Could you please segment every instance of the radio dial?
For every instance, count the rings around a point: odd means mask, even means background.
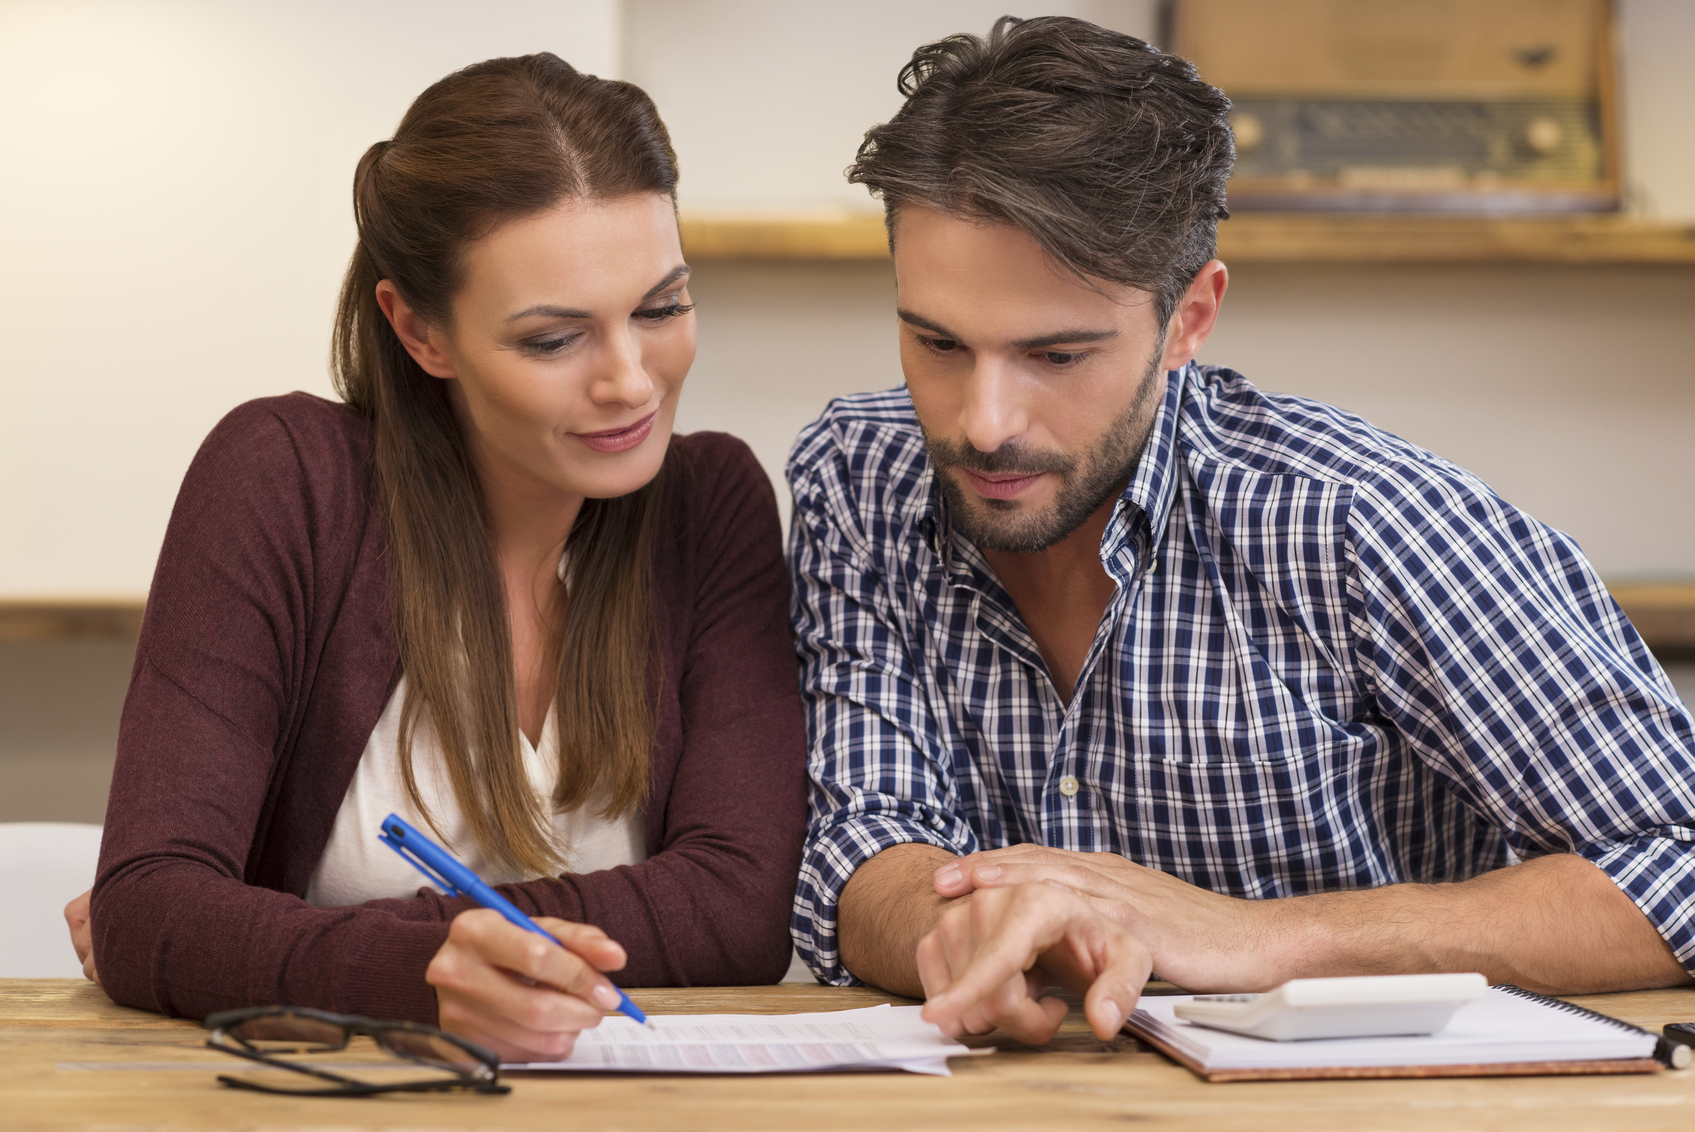
[[[1255,149],[1263,142],[1265,133],[1264,125],[1258,117],[1249,113],[1236,113],[1231,115],[1231,126],[1234,134],[1237,151],[1241,153],[1250,152]]]
[[[1525,129],[1524,141],[1528,149],[1535,154],[1542,157],[1548,157],[1558,152],[1563,141],[1563,131],[1558,121],[1548,116],[1539,116],[1530,120]]]

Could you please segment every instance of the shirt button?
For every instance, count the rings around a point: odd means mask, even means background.
[[[1157,559],[1152,559],[1151,558],[1146,571],[1150,574],[1156,571],[1158,566],[1158,563]]]
[[[1080,786],[1076,777],[1067,775],[1061,778],[1058,784],[1060,790],[1062,794],[1068,797],[1073,797],[1079,792]]]

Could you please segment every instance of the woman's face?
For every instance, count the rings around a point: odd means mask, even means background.
[[[634,194],[607,200],[572,200],[541,213],[506,223],[466,248],[462,286],[452,302],[452,326],[429,333],[441,353],[445,377],[486,493],[511,502],[531,501],[545,509],[581,498],[611,498],[637,490],[656,476],[666,452],[680,391],[696,351],[696,329],[672,201],[662,194]]]

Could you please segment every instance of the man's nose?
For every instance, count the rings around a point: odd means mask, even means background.
[[[980,357],[967,384],[960,424],[966,438],[978,451],[993,452],[1007,442],[1023,436],[1029,425],[1028,411],[1015,374],[1000,359]]]

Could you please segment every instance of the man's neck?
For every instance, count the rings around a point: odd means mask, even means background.
[[[1062,699],[1069,703],[1096,631],[1117,586],[1103,568],[1099,545],[1118,498],[1116,492],[1067,537],[1045,551],[1028,554],[983,550],[986,560],[1013,601],[1039,649],[1055,687]]]

